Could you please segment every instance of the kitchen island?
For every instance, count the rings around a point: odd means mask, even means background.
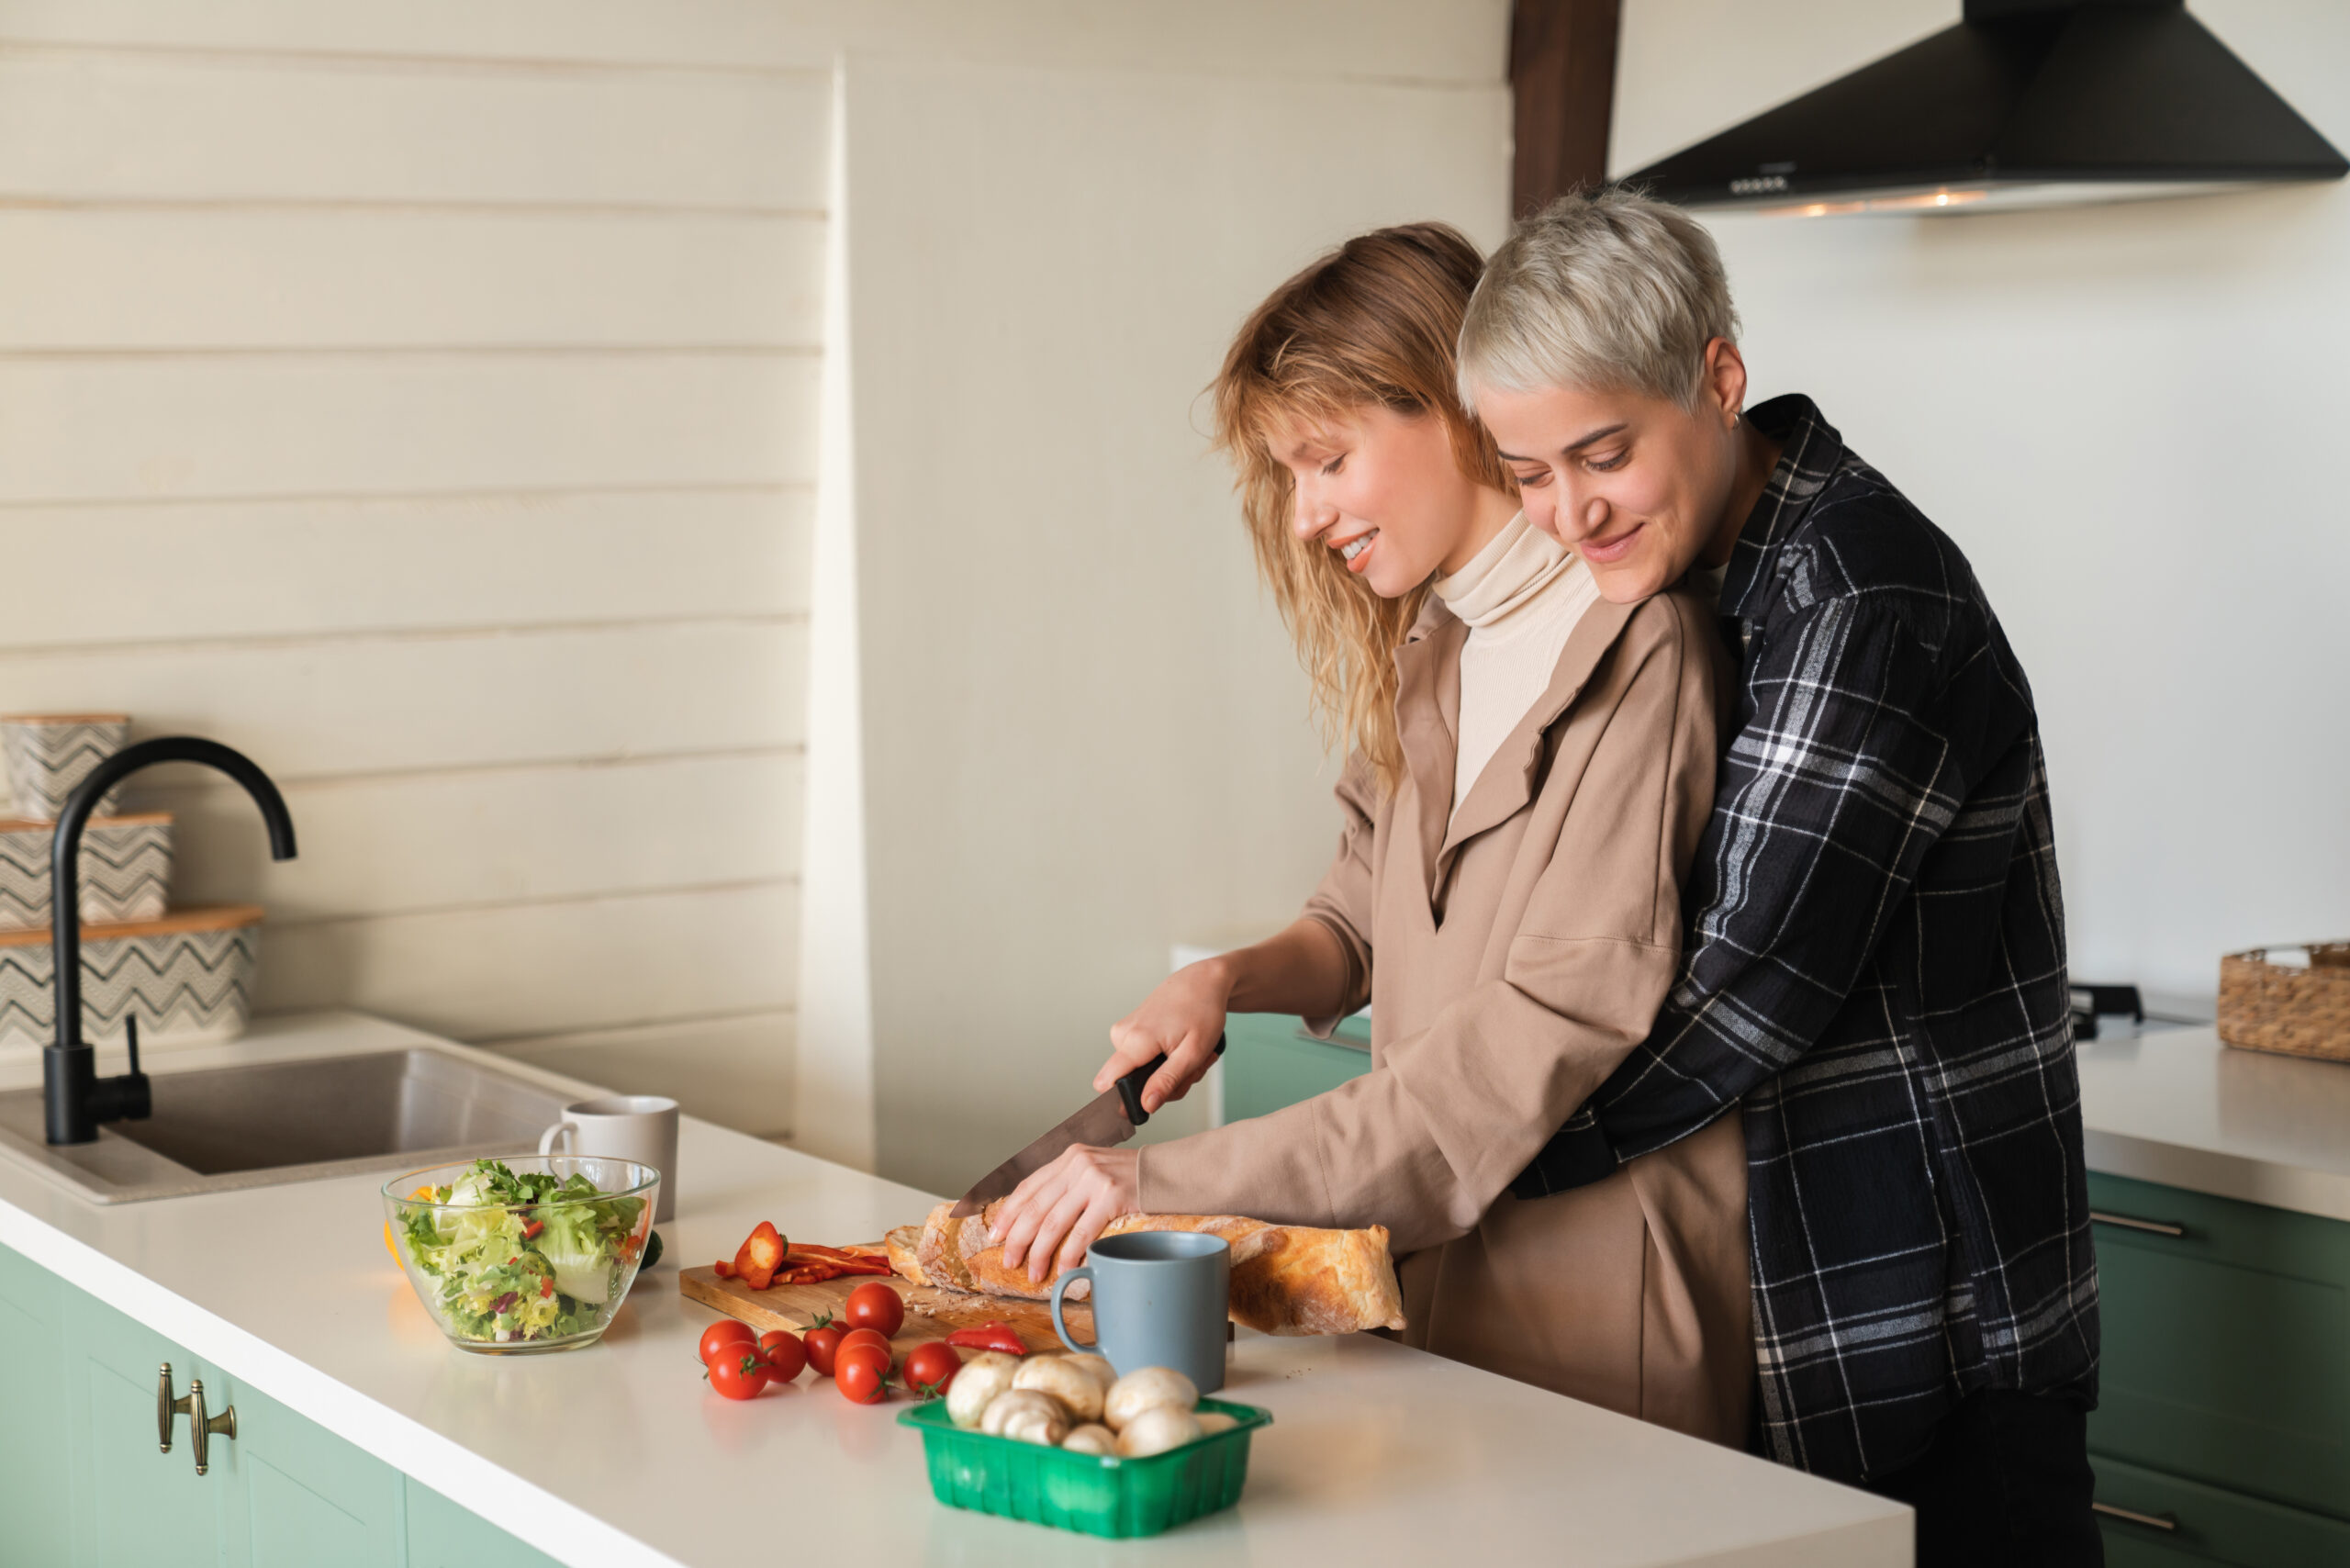
[[[870,1562],[1101,1562],[1572,1561],[1579,1564],[1898,1565],[1910,1562],[1910,1514],[1898,1506],[1377,1338],[1238,1338],[1225,1397],[1268,1407],[1276,1423],[1256,1438],[1248,1488],[1238,1507],[1147,1541],[1113,1543],[946,1508],[931,1499],[917,1435],[895,1424],[900,1404],[855,1407],[813,1376],[738,1405],[705,1390],[693,1343],[713,1314],[677,1294],[676,1265],[728,1255],[759,1218],[812,1241],[866,1241],[927,1211],[931,1195],[688,1118],[681,1139],[677,1219],[664,1226],[666,1264],[642,1277],[602,1342],[576,1352],[486,1358],[450,1348],[385,1253],[377,1174],[113,1205],[94,1204],[11,1162],[0,1166],[1,1261],[56,1281],[61,1300],[93,1299],[203,1363],[214,1411],[242,1394],[319,1428],[308,1456],[434,1493],[569,1565],[735,1564],[805,1554]],[[413,1047],[464,1050],[375,1019],[322,1014],[269,1021],[238,1045],[149,1054],[159,1103],[174,1070]],[[135,1507],[140,1484],[194,1488],[185,1422],[169,1456],[146,1439],[73,1457],[60,1496],[17,1497],[24,1477],[0,1477],[13,1511]],[[331,1507],[268,1463],[254,1441],[213,1440],[213,1475],[251,1496],[218,1560],[269,1567],[274,1506]],[[434,1562],[412,1507],[379,1556],[386,1563]],[[38,1081],[38,1059],[0,1058],[0,1088]],[[80,1518],[70,1521],[74,1561],[103,1562]],[[500,1060],[499,1070],[562,1090],[588,1088]]]

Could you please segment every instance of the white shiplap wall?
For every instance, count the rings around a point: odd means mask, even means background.
[[[686,6],[644,32],[614,5],[463,6],[0,3],[0,709],[127,708],[140,734],[193,731],[247,750],[282,782],[302,834],[302,858],[273,868],[243,799],[194,776],[151,775],[150,799],[182,813],[180,902],[255,899],[270,908],[259,999],[264,1011],[352,1004],[621,1085],[676,1092],[703,1113],[760,1133],[789,1130],[809,521],[812,495],[830,80],[823,60],[743,43],[767,35],[753,6]]]

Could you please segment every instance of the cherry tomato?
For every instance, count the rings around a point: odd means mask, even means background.
[[[854,1344],[868,1343],[877,1347],[886,1353],[891,1351],[889,1338],[875,1329],[859,1327],[849,1330],[840,1342],[839,1350],[845,1350]],[[836,1363],[838,1351],[835,1355]]]
[[[919,1346],[907,1355],[901,1372],[901,1378],[908,1390],[922,1397],[932,1397],[945,1394],[961,1364],[961,1358],[954,1348],[941,1341],[931,1341]]]
[[[699,1338],[699,1355],[705,1366],[722,1350],[737,1342],[748,1344],[756,1342],[756,1334],[745,1324],[734,1318],[724,1318],[709,1326]]]
[[[872,1365],[886,1377],[892,1362],[891,1351],[884,1345],[876,1345],[869,1342],[845,1343],[835,1353],[834,1362],[836,1379],[842,1369],[855,1363],[861,1362]]]
[[[886,1392],[883,1371],[878,1368],[870,1356],[852,1353],[850,1358],[839,1363],[835,1384],[845,1397],[854,1403],[867,1404],[880,1402]]]
[[[787,1331],[778,1330],[760,1337],[758,1342],[760,1352],[768,1368],[768,1382],[778,1384],[790,1383],[807,1364],[806,1351],[800,1340]]]
[[[886,1338],[898,1334],[904,1322],[903,1302],[898,1292],[887,1284],[877,1281],[856,1287],[847,1299],[844,1314],[845,1320],[854,1327],[871,1327]]]
[[[829,1377],[834,1374],[834,1355],[845,1336],[842,1329],[827,1326],[811,1329],[801,1339],[807,1362],[820,1377]]]
[[[767,1370],[754,1343],[744,1343],[730,1349],[729,1352],[714,1357],[708,1366],[709,1380],[713,1389],[729,1399],[744,1400],[755,1397],[767,1384]]]

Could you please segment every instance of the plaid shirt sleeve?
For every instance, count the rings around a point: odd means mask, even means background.
[[[1751,651],[1744,699],[1753,705],[1725,754],[1718,801],[1692,871],[1692,935],[1684,970],[1648,1041],[1619,1069],[1596,1103],[1617,1157],[1634,1159],[1690,1134],[1791,1064],[1821,1037],[1855,987],[1929,851],[1952,823],[1968,790],[1960,756],[1944,730],[1942,613],[1904,593],[1825,599]]]

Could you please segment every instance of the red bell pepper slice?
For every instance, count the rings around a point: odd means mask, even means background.
[[[789,1249],[788,1241],[777,1230],[771,1222],[761,1221],[739,1249],[733,1261],[736,1276],[753,1290],[767,1289],[778,1270],[783,1267]]]
[[[722,1259],[714,1263],[713,1271],[720,1278],[731,1279],[735,1277],[736,1271],[731,1260]]]

